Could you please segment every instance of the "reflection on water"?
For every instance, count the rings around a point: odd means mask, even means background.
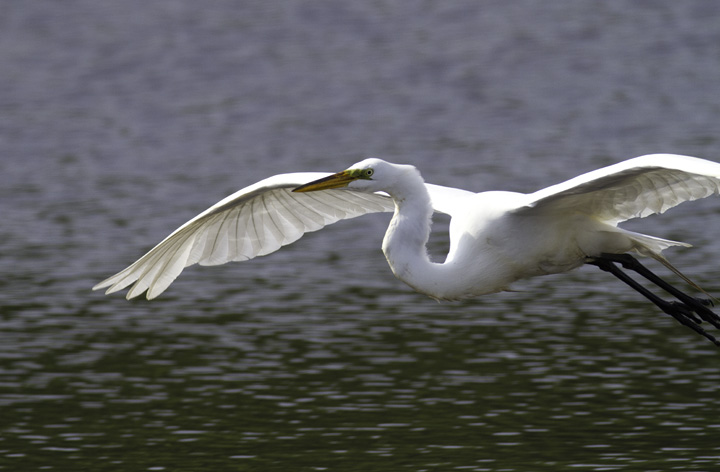
[[[581,3],[521,2],[328,2],[324,4],[216,1],[202,5],[188,0],[103,2],[76,0],[61,2],[7,2],[0,18],[0,216],[0,470],[126,470],[559,471],[713,471],[720,465],[719,351],[606,275],[589,269],[521,284],[518,292],[489,296],[472,302],[439,304],[412,292],[392,277],[379,249],[388,214],[340,223],[271,256],[246,263],[188,270],[161,298],[151,303],[89,292],[92,285],[131,262],[179,224],[236,189],[281,171],[337,170],[370,155],[417,164],[429,182],[466,188],[531,191],[615,160],[651,152],[680,152],[718,160],[718,4],[674,1]],[[673,262],[717,296],[720,206],[717,199],[693,204],[633,228],[698,246],[668,254]],[[447,243],[440,237],[432,241],[432,253],[440,258]]]

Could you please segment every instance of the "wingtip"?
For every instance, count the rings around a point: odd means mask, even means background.
[[[98,283],[91,288],[92,291],[96,291],[104,289],[106,289],[105,294],[106,295],[111,293],[115,291],[114,289],[113,291],[113,284],[107,280]]]

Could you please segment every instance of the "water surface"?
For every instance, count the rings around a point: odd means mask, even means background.
[[[712,345],[644,302],[638,295],[593,268],[522,283],[512,292],[461,303],[437,303],[413,292],[392,277],[379,249],[388,214],[339,223],[275,254],[241,264],[189,269],[157,301],[130,301],[88,290],[98,281],[130,263],[184,221],[234,190],[281,171],[339,170],[369,155],[416,164],[430,182],[476,190],[532,191],[603,165],[650,152],[676,152],[718,160],[720,8],[711,2],[470,2],[434,3],[402,2],[285,4],[173,1],[105,3],[78,0],[63,2],[20,2],[6,8],[0,20],[0,156],[0,470],[237,470],[712,471],[720,464],[719,352]],[[669,252],[670,259],[712,293],[720,293],[717,264],[720,203],[709,199],[630,226],[655,235],[692,242],[696,248]],[[430,248],[439,257],[446,246],[440,234]]]

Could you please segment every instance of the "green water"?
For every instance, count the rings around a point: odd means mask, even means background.
[[[524,315],[500,310],[529,300],[491,304],[493,312],[466,306],[437,306],[434,320],[427,313],[413,317],[409,307],[385,311],[386,301],[403,296],[391,293],[376,298],[359,312],[326,313],[326,309],[293,314],[270,310],[249,315],[228,313],[162,322],[132,315],[111,330],[91,311],[75,319],[2,332],[25,345],[21,352],[3,352],[0,391],[3,421],[0,466],[5,470],[483,470],[683,470],[712,470],[720,461],[717,350],[703,340],[647,309],[642,313],[658,323],[626,322],[620,314],[609,316],[601,323],[577,314]],[[349,305],[362,304],[367,294],[348,296]]]

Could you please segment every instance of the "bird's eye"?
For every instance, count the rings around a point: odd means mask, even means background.
[[[364,172],[366,178],[370,178],[374,173],[374,170],[372,169],[366,169]]]

